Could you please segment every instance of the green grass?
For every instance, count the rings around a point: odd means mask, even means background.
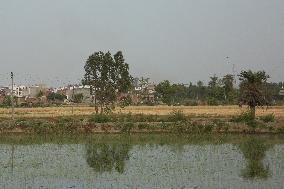
[[[259,119],[266,123],[273,122],[275,121],[275,117],[274,114],[267,114],[269,115],[260,116]]]

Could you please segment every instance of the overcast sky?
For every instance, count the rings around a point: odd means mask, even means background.
[[[53,85],[78,82],[84,74],[83,65],[90,54],[96,51],[110,51],[114,53],[119,50],[123,51],[126,60],[130,65],[131,75],[149,77],[155,82],[167,79],[176,82],[186,83],[201,80],[207,82],[209,77],[214,74],[221,76],[227,73],[232,73],[232,64],[235,63],[237,72],[243,69],[264,70],[271,74],[272,81],[284,81],[284,0],[0,0],[0,85],[7,84],[10,70],[15,72],[17,83],[37,83],[41,82]]]

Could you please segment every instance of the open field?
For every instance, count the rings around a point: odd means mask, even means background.
[[[181,110],[187,115],[201,117],[228,117],[239,114],[247,110],[247,107],[240,108],[237,106],[174,106],[176,107],[170,106],[132,106],[124,108],[117,108],[114,113],[125,113],[140,114],[138,113],[157,115],[166,115],[170,113],[174,110]],[[35,117],[35,118],[46,117],[70,116],[75,115],[89,115],[95,112],[95,107],[82,107],[84,106],[77,107],[73,107],[67,106],[65,107],[56,107],[34,108],[15,108],[15,117],[21,118],[22,117],[26,117],[30,118]],[[274,106],[267,108],[258,108],[256,112],[258,117],[260,116],[273,113],[276,117],[284,117],[284,106]],[[0,118],[9,118],[10,116],[11,109],[4,108],[0,108]]]

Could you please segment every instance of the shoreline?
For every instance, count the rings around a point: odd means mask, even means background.
[[[158,133],[189,134],[225,133],[228,134],[232,133],[247,134],[253,133],[256,134],[277,134],[284,133],[284,120],[276,117],[275,120],[271,122],[264,122],[259,119],[256,120],[255,125],[250,125],[244,121],[234,122],[232,118],[206,117],[193,117],[181,115],[169,115],[165,116],[151,115],[113,114],[111,115],[72,116],[45,117],[43,118],[17,118],[13,121],[6,119],[1,119],[0,124],[0,134],[16,133],[27,134],[81,134],[87,133],[98,134],[147,133]]]

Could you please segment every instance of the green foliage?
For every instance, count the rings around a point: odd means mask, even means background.
[[[244,112],[237,116],[234,116],[231,120],[232,122],[236,122],[241,123],[239,122],[246,123],[249,127],[253,128],[256,128],[258,125],[254,118],[254,114],[253,116],[252,112],[248,111],[246,112]]]
[[[90,117],[89,121],[95,123],[104,123],[111,122],[112,120],[110,115],[102,114],[94,114]]]
[[[208,105],[209,105],[213,106],[218,105],[217,99],[213,97],[209,97],[207,100]]]
[[[260,116],[259,119],[266,123],[270,122],[274,122],[275,121],[275,117],[274,114],[267,114],[269,115]]]
[[[234,102],[235,97],[236,99],[236,92],[233,86],[234,86],[234,76],[230,74],[228,74],[224,76],[221,82],[222,82],[223,88],[224,89],[225,101],[226,104],[233,104]]]
[[[135,128],[134,127],[134,123],[130,122],[126,123],[122,123],[121,128],[121,132],[126,133],[130,133],[131,129]]]
[[[242,71],[239,76],[240,82],[241,80],[240,87],[240,95],[241,93],[240,100],[241,102],[248,105],[250,107],[252,115],[255,117],[255,107],[257,106],[261,106],[268,105],[267,97],[265,96],[264,89],[264,85],[269,77],[264,71],[253,72],[250,70],[248,71]]]
[[[84,97],[82,93],[77,93],[79,94],[74,94],[73,97],[73,102],[76,103],[82,103]]]
[[[91,91],[92,95],[95,95],[95,106],[99,105],[101,109],[101,113],[104,113],[104,108],[109,110],[114,108],[114,104],[117,99],[117,94],[126,92],[130,89],[131,85],[131,77],[129,74],[129,66],[124,59],[121,51],[117,52],[113,57],[110,52],[105,53],[101,52],[96,52],[89,57],[84,67],[85,71],[85,74],[83,83],[91,86]]]
[[[253,117],[251,113],[252,112],[247,111],[245,112],[244,112],[237,116],[232,116],[234,117],[230,120],[233,122],[248,122],[255,119]]]
[[[64,101],[67,97],[64,95],[63,95],[56,93],[52,92],[48,94],[47,99],[50,101]]]
[[[12,97],[10,96],[5,96],[3,103],[3,106],[6,107],[13,105],[12,104]],[[14,105],[16,105],[17,101],[15,95],[14,98]]]
[[[132,100],[130,96],[128,94],[127,96],[122,98],[119,103],[120,107],[125,108],[123,107],[130,106],[132,104]]]
[[[187,88],[182,84],[172,84],[167,80],[165,80],[157,85],[155,89],[157,97],[161,99],[163,103],[165,103],[168,105],[180,105],[186,97],[187,93]]]
[[[168,118],[168,121],[175,122],[184,122],[188,120],[188,117],[184,114],[182,110],[173,110]]]

